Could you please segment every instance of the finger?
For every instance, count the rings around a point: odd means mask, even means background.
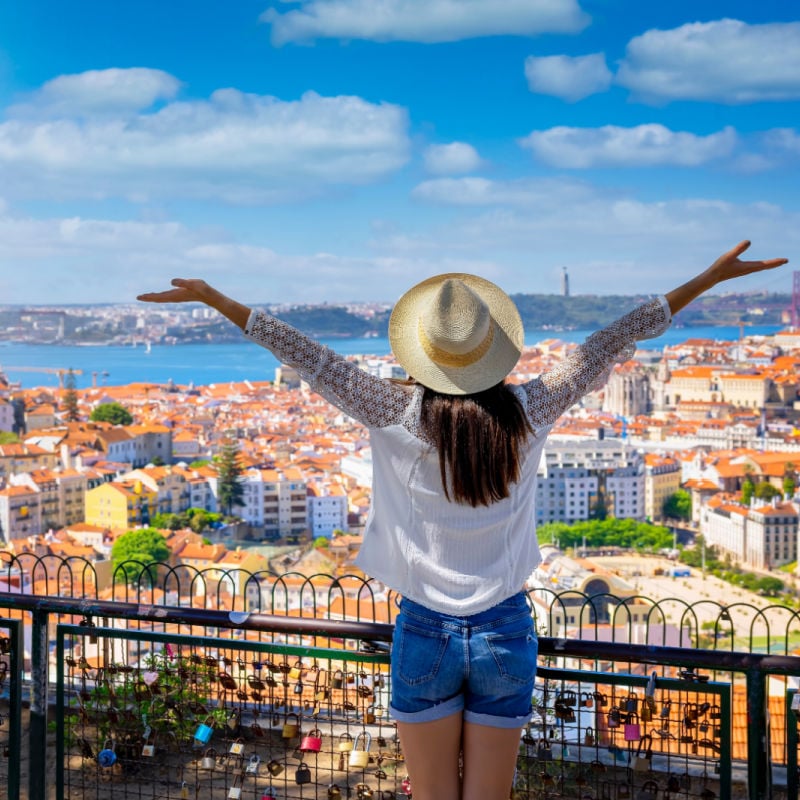
[[[736,257],[740,256],[743,253],[751,246],[750,240],[743,240],[730,251],[729,250],[729,255]]]

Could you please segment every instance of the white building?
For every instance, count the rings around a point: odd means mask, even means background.
[[[610,516],[643,520],[645,515],[645,485],[643,455],[617,440],[602,440],[561,442],[553,438],[547,444],[539,469],[537,485],[536,509],[537,525],[549,522],[563,522],[568,524],[587,519],[599,502],[603,502]]]
[[[308,507],[308,523],[313,539],[321,536],[331,538],[335,529],[347,530],[348,498],[342,487],[334,484],[329,486],[309,486],[307,499]]]
[[[707,544],[715,546],[723,554],[729,554],[732,559],[744,566],[765,570],[796,561],[798,556],[798,523],[800,516],[796,503],[778,501],[748,508],[734,503],[717,502],[712,498],[700,511],[700,530]]]

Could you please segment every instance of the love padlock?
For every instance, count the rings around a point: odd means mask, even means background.
[[[208,748],[205,752],[201,760],[200,765],[200,770],[210,771],[214,770],[216,766],[216,751],[212,748]]]
[[[352,751],[354,742],[353,738],[347,731],[340,734],[338,742],[338,751],[341,753],[348,753]]]
[[[282,738],[287,739],[291,739],[297,737],[300,732],[299,716],[293,712],[286,715],[282,730]],[[290,721],[290,717],[294,718],[294,721]]]
[[[364,732],[360,732],[356,737],[353,744],[353,748],[350,753],[348,761],[349,766],[363,769],[367,767],[369,763],[369,750],[371,742],[371,737],[369,733]]]
[[[343,671],[340,669],[335,671],[331,677],[330,684],[334,689],[341,689],[344,684],[344,676]]]
[[[228,792],[228,800],[240,800],[242,793],[242,787],[238,785],[240,775],[235,775],[233,781],[233,782]]]
[[[373,790],[366,784],[362,783],[358,783],[355,788],[357,800],[371,800],[373,797]]]
[[[257,754],[250,755],[250,757],[245,770],[246,773],[255,775],[258,774],[258,770],[261,759]]]
[[[410,798],[412,795],[411,785],[410,778],[407,776],[401,780],[401,791]]]
[[[336,783],[329,785],[327,792],[327,796],[328,800],[341,800],[342,794],[340,787]]]
[[[283,772],[284,767],[278,760],[272,759],[267,763],[267,768],[269,772],[272,776],[277,776]]]
[[[111,767],[117,762],[117,756],[115,752],[115,742],[111,739],[107,739],[102,750],[101,749],[97,756],[97,761],[100,767],[107,768]]]
[[[288,674],[290,678],[295,680],[301,677],[302,673],[303,665],[301,660],[298,660],[289,670]]]
[[[364,722],[367,724],[373,724],[376,720],[375,708],[374,705],[369,705],[364,711]]]
[[[623,725],[624,741],[639,741],[641,737],[641,729],[638,714],[634,712],[628,714],[626,720]]]
[[[302,738],[299,748],[300,752],[320,752],[322,744],[322,734],[319,729],[315,728]]]
[[[300,785],[310,783],[312,779],[310,769],[305,762],[301,762],[295,773],[295,782]]]
[[[194,739],[201,744],[207,744],[210,740],[213,734],[214,729],[213,727],[214,721],[212,716],[208,716],[205,721],[198,726],[194,734]]]
[[[261,796],[260,800],[277,800],[277,797],[274,792],[275,791],[271,785]]]
[[[234,755],[242,755],[244,751],[245,747],[244,739],[240,738],[235,741],[231,743],[229,750],[229,754]]]

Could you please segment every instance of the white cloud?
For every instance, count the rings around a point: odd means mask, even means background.
[[[724,19],[710,22],[687,24],[672,30],[650,30],[630,41],[616,77],[616,82],[630,89],[635,96],[650,102],[659,103],[677,100],[712,101],[730,104],[800,99],[800,22],[749,25],[738,20]]]
[[[113,68],[59,76],[47,82],[37,91],[32,93],[25,102],[8,108],[9,116],[21,117],[29,115],[40,116],[60,116],[75,117],[83,115],[109,114],[133,112],[151,107],[157,100],[169,100],[177,95],[182,84],[173,76],[159,70],[144,68],[134,68],[124,69]]]
[[[7,196],[46,196],[58,199],[74,197],[124,197],[139,201],[163,197],[211,198],[236,203],[261,203],[305,197],[335,185],[358,185],[378,180],[405,165],[409,152],[407,111],[387,103],[374,104],[353,96],[323,97],[310,91],[294,102],[223,88],[206,100],[168,102],[151,112],[137,112],[134,105],[155,99],[167,84],[137,70],[118,97],[129,100],[106,108],[100,101],[110,94],[102,87],[97,101],[102,110],[99,114],[69,115],[66,97],[86,93],[78,104],[80,112],[92,107],[87,85],[107,85],[95,76],[87,82],[78,80],[59,85],[62,89],[33,96],[21,115],[0,123],[0,182]],[[40,108],[49,112],[58,107],[61,116],[41,121],[30,110]],[[140,80],[139,92],[131,87]]]
[[[795,130],[786,128],[768,130],[764,136],[764,142],[766,147],[780,153],[784,153],[796,156],[800,156],[800,134]]]
[[[577,101],[593,94],[604,92],[610,87],[613,76],[606,64],[604,53],[594,53],[589,55],[574,57],[560,55],[540,57],[530,56],[525,60],[525,74],[530,90],[535,93],[555,96],[571,102]]]
[[[589,17],[580,8],[576,0],[438,0],[302,0],[301,8],[282,13],[270,8],[262,14],[261,20],[272,25],[272,42],[279,45],[292,41],[312,41],[319,38],[358,39],[381,41],[447,42],[477,37],[500,35],[530,36],[545,33],[577,33],[589,23]]]
[[[557,127],[542,131],[535,131],[520,141],[521,146],[531,149],[537,159],[552,166],[577,169],[596,167],[642,167],[671,165],[680,166],[696,166],[731,155],[737,143],[736,132],[730,126],[717,133],[701,136],[687,132],[675,132],[659,124],[649,124],[626,128],[610,125],[597,128]]]
[[[120,221],[74,217],[39,220],[0,213],[0,296],[5,303],[132,301],[139,292],[167,288],[170,277],[202,277],[243,302],[395,300],[408,286],[440,271],[481,273],[513,292],[557,292],[559,266],[568,265],[575,293],[624,293],[665,291],[692,276],[726,248],[745,237],[753,239],[753,257],[789,256],[800,248],[800,214],[763,202],[738,203],[702,198],[647,203],[621,191],[610,191],[572,180],[491,181],[471,178],[426,181],[416,194],[417,199],[455,206],[443,223],[430,213],[426,227],[375,226],[372,240],[354,253],[344,251],[338,234],[325,252],[304,252],[301,243],[285,254],[258,242],[240,242],[224,231],[190,227],[176,222]],[[788,291],[792,274],[785,270],[744,279],[735,285],[741,290],[769,287],[774,291]]]
[[[424,152],[424,163],[428,172],[438,175],[445,175],[462,174],[473,171],[479,168],[481,164],[481,159],[475,148],[464,142],[453,142],[448,144],[430,145]]]

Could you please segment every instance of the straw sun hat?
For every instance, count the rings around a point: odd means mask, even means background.
[[[522,351],[524,332],[519,312],[510,297],[493,283],[477,276],[461,273],[446,273],[425,280],[408,290],[396,303],[389,322],[389,340],[395,357],[408,374],[421,384],[441,393],[457,395],[477,393],[500,383],[514,368]]]

